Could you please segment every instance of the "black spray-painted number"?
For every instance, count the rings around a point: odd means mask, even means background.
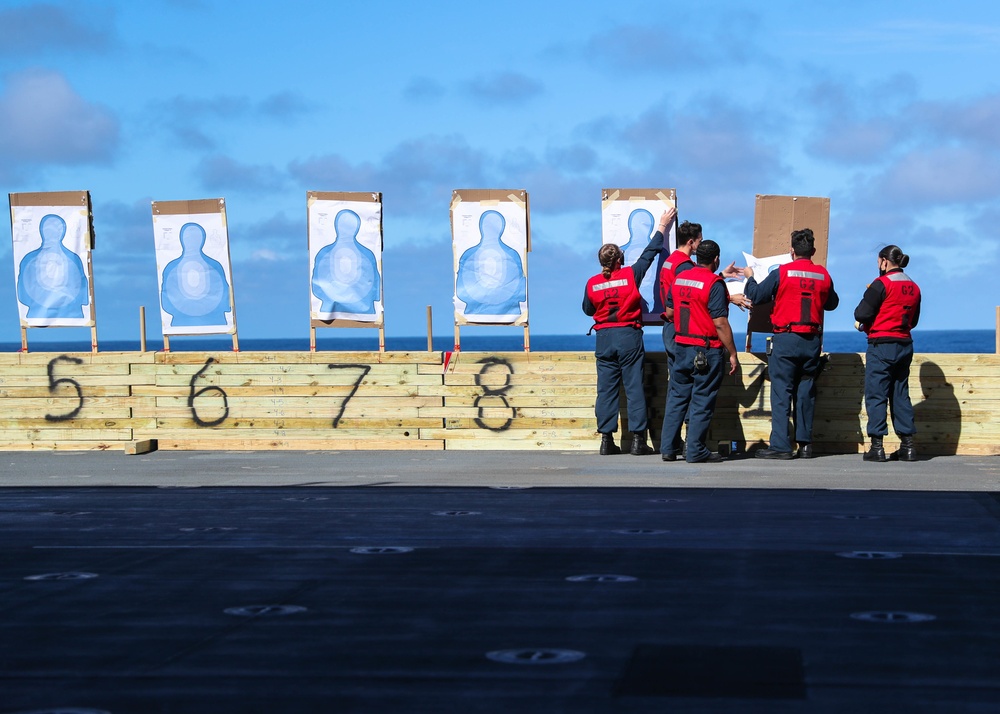
[[[334,418],[332,424],[333,428],[337,428],[345,412],[347,405],[350,400],[356,393],[364,379],[371,370],[371,366],[367,365],[351,364],[329,364],[327,368],[334,369],[343,369],[347,370],[352,369],[361,371],[358,377],[354,383],[349,393],[343,401],[337,414]]]
[[[189,394],[187,404],[191,411],[192,418],[198,426],[216,426],[222,423],[228,418],[229,412],[228,397],[225,391],[220,387],[214,385],[205,387],[196,391],[195,386],[196,380],[206,372],[211,364],[215,362],[214,358],[209,357],[203,367],[191,378]],[[194,403],[196,398],[216,391],[222,398],[223,404],[223,412],[221,416],[212,420],[206,420],[200,417]]]
[[[481,428],[496,432],[501,432],[509,429],[516,413],[507,400],[505,394],[511,388],[510,377],[514,372],[510,363],[502,359],[494,357],[481,358],[478,363],[484,365],[475,377],[476,385],[482,389],[485,394],[477,396],[473,404],[478,410],[478,416],[474,419],[475,424]],[[511,410],[511,416],[498,426],[491,426],[484,421],[484,407],[481,402],[485,399],[499,399],[503,407]],[[483,384],[483,376],[492,372],[495,367],[508,370],[502,387],[491,387]]]
[[[70,420],[76,417],[82,409],[84,400],[83,399],[82,389],[79,383],[73,379],[66,377],[56,379],[54,373],[55,365],[60,362],[79,365],[83,363],[82,359],[62,355],[53,359],[49,362],[47,367],[48,381],[48,390],[50,394],[55,394],[59,386],[65,384],[72,385],[76,391],[78,400],[78,404],[75,409],[65,414],[58,415],[46,414],[45,419],[51,422],[58,422]]]

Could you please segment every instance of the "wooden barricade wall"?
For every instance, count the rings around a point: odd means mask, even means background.
[[[61,449],[132,449],[137,442],[156,439],[159,449],[210,450],[556,449],[595,451],[598,444],[593,410],[597,371],[592,353],[455,353],[446,361],[442,352],[309,352],[135,353],[0,353],[0,450]],[[916,356],[909,383],[918,426],[917,446],[921,454],[1000,454],[1000,429],[991,418],[1000,408],[1000,354],[928,354]],[[819,453],[858,453],[864,445],[863,354],[833,354],[819,379],[813,443]],[[769,439],[770,401],[764,356],[741,353],[742,372],[724,380],[709,438],[712,449],[735,442],[741,451]],[[664,353],[647,353],[645,377],[652,443],[658,444],[665,402],[666,366]],[[623,404],[621,436],[628,428]],[[890,434],[886,447],[895,448],[896,438]]]

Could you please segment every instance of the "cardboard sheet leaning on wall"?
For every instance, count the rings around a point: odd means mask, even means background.
[[[163,336],[184,335],[236,334],[236,315],[227,223],[224,198],[186,201],[152,202],[153,227]]]
[[[830,198],[812,197],[756,195],[753,242],[753,255],[759,257],[787,254],[790,250],[791,236],[793,231],[809,228],[814,232],[816,254],[812,257],[815,263],[826,266],[828,253]],[[772,331],[771,315],[773,302],[752,309],[748,318],[746,351],[750,351],[753,332],[768,333]]]
[[[664,210],[670,207],[676,208],[676,190],[671,188],[657,189],[618,189],[608,188],[602,190],[602,244],[616,243],[625,253],[625,265],[630,266],[638,259],[648,243]],[[676,247],[676,221],[670,227],[660,256],[646,274],[640,286],[640,293],[644,299],[643,324],[662,324],[661,315],[663,308],[660,292],[660,270],[663,262]]]

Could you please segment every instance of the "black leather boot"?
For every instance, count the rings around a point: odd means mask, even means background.
[[[897,460],[911,462],[917,460],[916,448],[913,442],[913,435],[900,435],[900,447],[889,455],[889,460]]]
[[[631,455],[648,455],[656,453],[654,449],[649,446],[646,442],[645,432],[633,432],[633,436],[630,451]]]
[[[602,437],[600,449],[600,455],[612,455],[621,454],[621,450],[614,440],[614,434],[608,433],[602,433]]]
[[[882,462],[886,462],[887,460],[883,445],[883,436],[870,436],[871,443],[868,451],[863,454],[863,461]]]

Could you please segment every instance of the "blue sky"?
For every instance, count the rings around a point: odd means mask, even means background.
[[[138,307],[145,304],[150,336],[160,334],[150,201],[226,197],[240,337],[307,337],[309,303],[305,191],[382,191],[386,328],[389,337],[426,334],[426,304],[434,307],[435,335],[452,333],[452,263],[448,205],[454,188],[524,188],[531,197],[532,251],[528,258],[531,332],[535,334],[585,333],[590,324],[579,308],[583,285],[597,267],[602,187],[677,188],[680,219],[698,220],[730,261],[751,250],[755,194],[787,194],[831,197],[829,267],[843,303],[828,319],[828,329],[850,330],[854,308],[874,273],[877,248],[894,242],[912,257],[908,271],[924,289],[923,328],[992,329],[1000,263],[1000,4],[991,1],[921,2],[541,2],[514,6],[492,3],[172,0],[0,1],[0,184],[4,192],[91,190],[97,243],[93,258],[100,339],[138,339]],[[19,341],[9,227],[0,252],[0,342]],[[31,330],[30,340],[69,339],[73,330]]]

